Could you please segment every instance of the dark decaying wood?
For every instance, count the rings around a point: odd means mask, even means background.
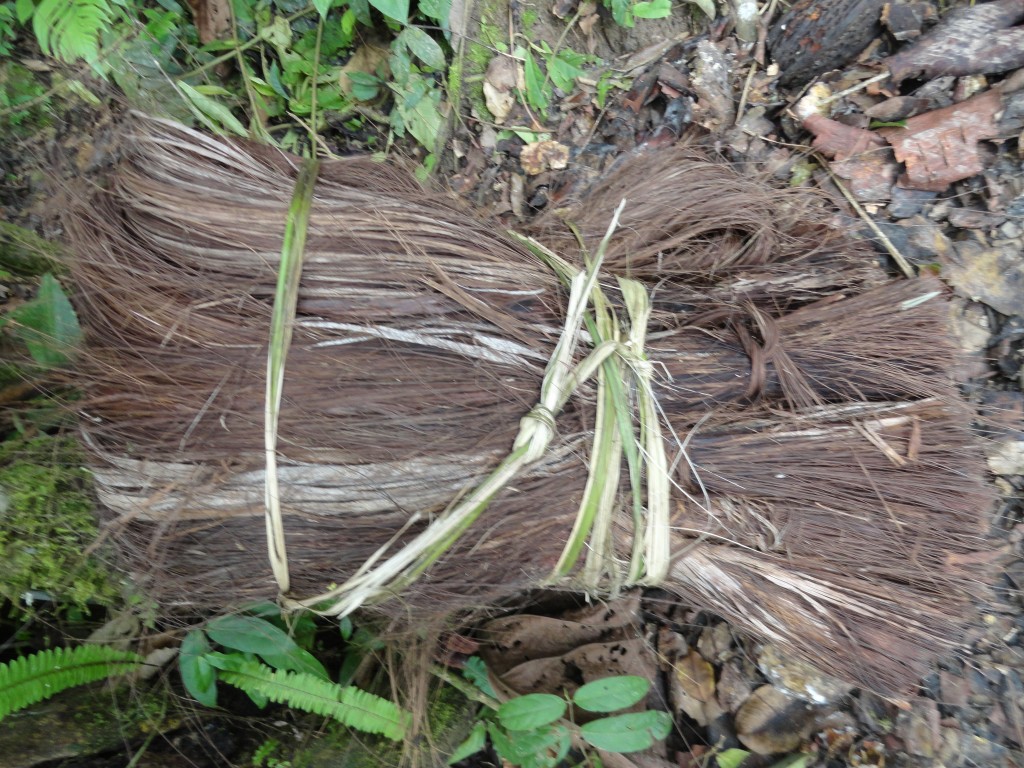
[[[947,334],[941,284],[931,279],[888,282],[868,253],[828,225],[819,200],[803,191],[773,189],[684,147],[633,158],[565,212],[594,247],[620,198],[629,201],[605,263],[611,297],[614,273],[644,280],[655,304],[648,335],[674,476],[674,564],[668,589],[831,671],[877,691],[905,691],[934,654],[953,648],[986,577],[970,564],[982,550],[988,496],[968,425],[970,417],[948,376],[955,353]],[[169,613],[222,610],[251,599],[275,597],[263,530],[263,395],[267,337],[279,251],[297,164],[292,157],[266,149],[215,140],[169,124],[137,120],[125,133],[126,154],[109,187],[72,211],[67,224],[77,256],[78,304],[89,342],[82,430],[92,447],[107,529],[129,568]],[[507,454],[521,417],[536,402],[543,370],[559,332],[564,295],[554,275],[489,221],[477,219],[390,166],[352,158],[324,164],[314,201],[281,421],[281,479],[294,592],[302,598],[343,579],[419,514],[435,513]],[[594,392],[585,388],[565,408],[550,454],[500,495],[445,559],[382,609],[396,615],[451,613],[508,598],[545,580],[565,544],[586,478]],[[576,240],[558,215],[538,221],[533,233],[572,261],[581,260]],[[624,511],[616,526],[622,553],[629,553],[631,529]],[[414,521],[397,540],[409,540],[424,524]]]

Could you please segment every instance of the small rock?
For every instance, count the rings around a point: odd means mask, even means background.
[[[762,672],[774,685],[795,696],[820,705],[832,704],[849,692],[852,686],[837,679],[823,674],[807,663],[786,655],[774,645],[766,644],[760,650],[757,661]]]
[[[896,186],[891,190],[891,199],[886,209],[891,218],[898,219],[910,218],[921,213],[925,204],[930,202],[937,197],[938,193],[928,191],[908,189]]]
[[[988,247],[976,241],[956,242],[942,272],[962,295],[981,301],[1007,316],[1024,314],[1024,257],[1019,248],[1001,242]]]
[[[817,712],[813,705],[770,685],[764,685],[757,689],[736,714],[736,728],[737,736],[747,749],[758,754],[772,754],[789,752],[797,749],[813,731]]]
[[[997,226],[1005,221],[1005,216],[975,209],[965,208],[954,208],[949,211],[947,219],[949,223],[955,227],[973,229],[982,229]]]

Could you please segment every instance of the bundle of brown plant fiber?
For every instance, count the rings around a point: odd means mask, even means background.
[[[170,611],[225,610],[249,600],[276,597],[339,614],[364,604],[394,615],[434,615],[487,605],[540,585],[606,592],[635,583],[656,584],[855,683],[886,693],[907,690],[931,658],[956,644],[983,574],[976,572],[989,500],[964,407],[949,376],[953,357],[941,284],[933,279],[887,280],[868,252],[832,228],[813,194],[776,190],[684,147],[630,158],[569,209],[543,217],[531,232],[543,248],[475,216],[395,168],[358,157],[322,163],[313,191],[274,454],[286,561],[274,576],[268,556],[266,406],[268,342],[284,239],[302,160],[265,147],[210,138],[173,124],[139,119],[124,133],[125,154],[109,185],[68,217],[88,348],[83,422],[110,534],[138,580]],[[595,522],[579,523],[581,502]],[[420,550],[425,535],[443,539]]]

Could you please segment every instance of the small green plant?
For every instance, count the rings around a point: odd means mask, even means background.
[[[241,689],[259,706],[265,706],[270,702],[285,704],[293,708],[332,718],[352,728],[396,740],[403,739],[410,718],[408,714],[391,701],[351,686],[343,686],[332,681],[322,664],[282,628],[266,618],[250,615],[233,615],[216,618],[203,628],[190,631],[183,642],[179,656],[179,670],[186,689],[199,702],[208,706],[217,706],[217,680]]]
[[[291,768],[292,764],[289,760],[280,760],[275,754],[280,746],[280,744],[276,739],[268,738],[254,751],[252,758],[251,763],[254,768]]]
[[[598,718],[579,726],[561,721],[568,715],[570,705],[586,712],[606,714],[632,707],[644,698],[650,686],[648,679],[635,676],[616,676],[584,684],[570,698],[538,693],[519,696],[503,703],[477,723],[469,736],[449,758],[450,765],[483,749],[488,738],[501,760],[521,768],[555,768],[568,754],[574,733],[591,746],[608,752],[625,753],[646,749],[667,736],[673,724],[669,713],[657,711],[633,712]],[[467,677],[487,695],[493,695],[489,683],[481,674],[481,663],[467,665]]]
[[[56,368],[69,362],[81,341],[82,334],[75,311],[59,283],[51,272],[42,276],[35,298],[0,316],[0,330],[8,330],[26,346],[32,359],[42,368]]]
[[[18,658],[8,663],[0,664],[0,720],[13,712],[44,700],[66,689],[130,672],[143,663],[143,659],[136,654],[103,646],[88,645],[79,647],[50,649]]]

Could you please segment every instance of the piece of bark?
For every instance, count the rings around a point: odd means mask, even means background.
[[[768,38],[769,51],[782,70],[780,84],[786,87],[800,87],[824,72],[844,67],[868,46],[880,31],[879,17],[885,0],[799,0],[770,30]]]
[[[227,39],[231,28],[231,16],[229,0],[187,0],[194,22],[200,42],[205,45],[216,40]]]
[[[803,120],[803,126],[815,135],[812,146],[825,156],[834,160],[829,166],[835,174],[846,181],[850,192],[860,201],[882,201],[888,199],[897,173],[897,167],[893,160],[892,153],[880,136],[868,130],[843,124],[815,113]]]
[[[936,15],[935,7],[929,2],[895,3],[890,2],[885,5],[881,18],[882,23],[889,31],[896,40],[901,41],[915,39],[921,35],[921,31],[925,22],[934,20]]]
[[[965,102],[910,118],[904,128],[882,128],[877,132],[889,141],[895,152],[896,159],[906,164],[906,172],[897,182],[902,186],[922,190],[941,192],[954,182],[981,173],[984,169],[977,145],[980,140],[994,138],[1000,135],[994,116],[1001,108],[1001,94],[995,90],[990,90]]]
[[[942,75],[964,75],[997,73],[1024,66],[1024,27],[1017,26],[1024,18],[1024,0],[998,0],[992,2],[955,10],[949,13],[943,22],[925,35],[910,48],[889,58],[886,63],[894,81],[898,83],[910,77],[931,78]]]

